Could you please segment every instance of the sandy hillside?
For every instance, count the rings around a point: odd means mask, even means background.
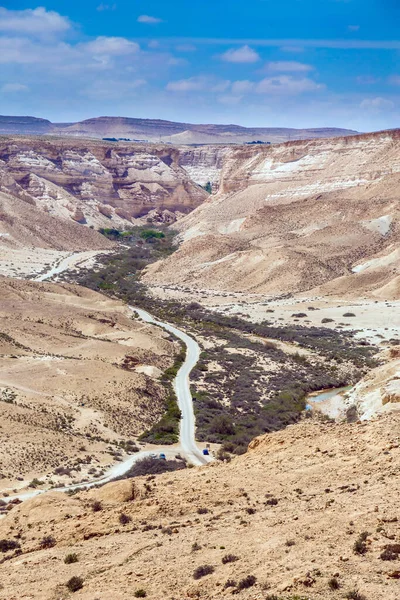
[[[35,477],[58,482],[54,472],[55,468],[81,464],[80,470],[73,470],[69,476],[61,479],[64,483],[85,477],[90,469],[92,474],[115,460],[115,447],[110,450],[109,441],[116,442],[133,439],[159,418],[164,409],[165,390],[158,380],[159,374],[173,363],[176,347],[161,330],[134,320],[125,305],[78,286],[27,282],[0,278],[0,400],[1,444],[0,455],[1,489],[20,488]],[[91,460],[85,463],[87,455]]]
[[[2,564],[2,586],[0,597],[5,600],[70,598],[65,585],[73,575],[83,578],[83,588],[72,596],[84,600],[106,599],[129,600],[141,588],[152,600],[201,598],[207,600],[231,597],[236,589],[239,598],[258,599],[275,598],[284,599],[337,600],[356,588],[366,600],[398,600],[400,535],[398,507],[400,455],[399,446],[400,414],[360,424],[323,424],[307,421],[255,440],[246,455],[236,458],[229,464],[215,463],[207,467],[117,483],[72,497],[52,493],[15,507],[0,523],[0,538],[19,541],[22,553]],[[209,565],[215,571],[198,579],[192,577],[196,568]],[[39,549],[45,536],[53,536],[55,545],[47,549]],[[70,553],[77,553],[78,562],[66,565],[63,558]],[[100,501],[102,510],[94,513],[91,506],[94,500]],[[126,514],[125,525],[120,523],[120,514]]]
[[[328,140],[301,141],[268,147],[261,146],[238,148],[227,157],[223,165],[218,192],[177,224],[184,242],[179,251],[165,261],[149,268],[147,282],[173,283],[205,289],[256,292],[272,295],[315,290],[322,294],[337,292],[341,295],[348,293],[359,296],[366,293],[389,299],[399,298],[399,212],[398,191],[400,180],[400,161],[399,130]]]

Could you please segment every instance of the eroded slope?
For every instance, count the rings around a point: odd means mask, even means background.
[[[400,131],[374,134],[328,140],[296,142],[270,147],[257,146],[236,149],[226,158],[222,171],[219,191],[178,224],[184,243],[178,252],[162,263],[151,267],[146,280],[150,282],[186,284],[200,288],[258,292],[272,294],[312,290],[333,293],[337,285],[341,294],[348,292],[359,294],[369,292],[389,298],[399,297],[399,237]]]
[[[19,542],[22,554],[2,564],[3,582],[0,598],[9,600],[27,595],[39,600],[69,597],[65,583],[73,576],[82,577],[83,587],[76,596],[85,600],[98,598],[129,599],[141,588],[151,600],[167,598],[214,600],[229,597],[237,590],[239,598],[262,598],[326,600],[337,600],[355,589],[368,600],[397,600],[400,540],[398,512],[400,454],[399,447],[399,414],[362,424],[323,424],[305,422],[257,439],[250,445],[250,452],[228,464],[215,463],[207,467],[116,483],[71,498],[58,494],[45,495],[14,508],[0,524],[0,538]],[[196,580],[193,576],[196,569],[205,565],[212,567],[211,573]],[[40,547],[45,536],[53,536],[55,545],[47,550]],[[78,562],[65,565],[64,560],[68,553],[76,553]],[[102,510],[93,512],[93,501],[101,501]],[[250,576],[250,588],[237,589]],[[381,558],[385,550],[392,560]]]
[[[77,286],[27,282],[0,278],[0,395],[1,449],[0,456],[1,488],[21,487],[35,477],[59,480],[54,473],[55,468],[84,464],[78,469],[73,469],[69,476],[79,479],[87,475],[90,468],[96,472],[116,460],[109,443],[131,440],[148,428],[163,414],[166,395],[164,387],[158,380],[160,374],[174,362],[174,355],[179,349],[162,330],[132,320],[130,312],[123,304]]]

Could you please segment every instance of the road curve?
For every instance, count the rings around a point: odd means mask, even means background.
[[[182,416],[180,424],[180,443],[183,455],[191,462],[196,465],[206,464],[209,460],[198,447],[195,440],[195,420],[192,397],[190,390],[189,374],[199,360],[200,352],[200,348],[196,341],[184,332],[167,323],[161,322],[155,318],[145,310],[130,306],[129,308],[137,313],[143,321],[159,326],[168,331],[183,341],[186,346],[186,356],[185,361],[179,370],[173,384]]]
[[[195,441],[195,421],[192,398],[190,390],[189,374],[199,360],[200,348],[196,341],[184,332],[169,324],[158,320],[145,310],[135,307],[129,306],[130,310],[136,312],[143,321],[163,328],[184,342],[186,349],[186,357],[173,382],[174,388],[182,415],[179,434],[180,448],[165,446],[154,447],[153,449],[136,453],[125,460],[112,466],[103,477],[84,482],[46,490],[34,490],[13,495],[2,499],[7,503],[17,498],[24,501],[47,492],[64,492],[90,488],[99,485],[103,485],[124,474],[138,461],[153,454],[162,452],[172,457],[179,452],[191,463],[197,466],[204,465],[213,460],[211,456],[204,456]],[[60,263],[35,280],[43,281],[68,269],[71,265],[68,257]]]

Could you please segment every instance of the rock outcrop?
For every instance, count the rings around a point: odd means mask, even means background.
[[[385,132],[337,139],[294,142],[272,146],[249,146],[232,149],[213,163],[214,170],[221,161],[222,165],[217,193],[177,224],[184,242],[178,252],[159,265],[153,265],[146,279],[153,282],[192,285],[200,288],[275,294],[313,290],[323,293],[363,293],[368,291],[386,298],[400,297],[400,212],[398,191],[400,183],[400,130]]]
[[[193,182],[188,174],[180,165],[178,149],[163,146],[103,143],[99,142],[54,140],[39,138],[6,138],[0,141],[0,169],[3,174],[3,189],[35,204],[49,214],[63,218],[71,218],[76,221],[95,226],[122,226],[146,215],[153,209],[166,210],[185,214],[200,204],[207,196],[207,192]]]

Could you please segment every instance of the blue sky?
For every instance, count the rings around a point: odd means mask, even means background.
[[[400,126],[400,0],[169,0],[48,0],[41,5],[29,1],[0,1],[0,114],[34,115],[63,122],[103,115],[166,119],[191,122],[236,123],[251,126],[280,126],[303,127],[337,126],[367,131]]]

